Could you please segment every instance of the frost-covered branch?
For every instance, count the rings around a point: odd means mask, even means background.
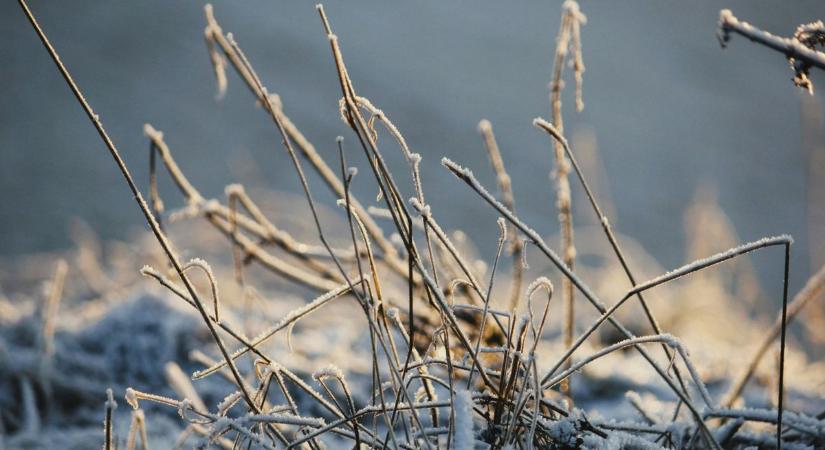
[[[730,9],[724,9],[720,11],[718,37],[723,47],[729,42],[731,32],[739,34],[753,41],[783,53],[788,59],[795,75],[793,80],[796,85],[813,93],[813,85],[808,76],[809,70],[812,66],[825,71],[825,52],[817,50],[817,46],[822,47],[825,42],[825,26],[822,21],[815,22],[799,26],[796,32],[792,38],[781,37],[760,29],[735,17]]]

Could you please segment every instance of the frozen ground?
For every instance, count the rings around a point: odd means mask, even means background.
[[[443,137],[429,148],[418,139],[432,128],[417,120],[409,136],[423,152],[412,154],[385,115],[354,94],[342,61],[335,61],[347,97],[341,115],[360,137],[345,145],[350,156],[359,140],[372,163],[385,164],[376,147],[398,141],[407,160],[388,159],[391,168],[410,162],[417,196],[409,205],[421,213],[406,226],[386,220],[380,210],[355,207],[349,220],[321,206],[333,203],[328,196],[319,196],[317,223],[331,241],[336,266],[319,243],[306,203],[287,194],[228,186],[223,197],[213,195],[213,183],[189,183],[190,169],[210,160],[179,149],[178,141],[147,125],[143,130],[181,192],[174,194],[150,192],[149,201],[181,254],[187,276],[176,274],[148,236],[141,234],[101,243],[89,227],[77,222],[70,233],[75,246],[71,251],[23,255],[0,262],[0,443],[7,448],[88,448],[111,444],[131,450],[144,429],[143,447],[274,447],[304,439],[307,448],[381,447],[381,440],[396,448],[427,447],[440,443],[462,450],[494,444],[494,448],[690,448],[717,443],[726,448],[771,447],[779,435],[788,449],[825,445],[822,345],[825,340],[825,314],[821,305],[825,268],[802,287],[806,270],[792,265],[791,316],[795,321],[783,359],[779,356],[776,324],[782,286],[780,245],[785,238],[756,242],[758,250],[667,283],[645,294],[663,332],[653,332],[635,299],[609,318],[627,326],[591,328],[599,316],[583,299],[612,305],[631,285],[590,216],[576,217],[576,248],[562,248],[565,259],[577,252],[575,322],[569,323],[554,286],[565,287],[559,271],[568,270],[544,243],[557,244],[559,236],[542,237],[486,196],[513,225],[499,221],[501,237],[495,240],[495,217],[474,213],[486,195],[470,171],[444,163],[480,195],[476,196],[441,167],[441,178],[425,171],[423,179],[431,203],[423,205],[417,162],[437,163],[453,140]],[[630,236],[618,236],[639,280],[650,279],[673,268],[673,254],[699,260],[743,242],[709,183],[702,182],[680,221],[671,204],[666,227],[635,209],[627,229],[637,237],[650,225],[658,230],[645,238],[668,246],[664,266]],[[287,97],[269,97],[244,62],[232,38],[212,20],[206,31],[219,81],[224,54],[278,126],[329,184],[335,185],[319,156],[287,117],[294,107]],[[400,215],[411,185],[378,175],[379,197],[366,170],[352,190],[368,206],[388,207],[384,214]],[[612,203],[592,132],[575,138],[586,169],[612,219],[625,206]],[[516,193],[519,215],[542,229],[556,214],[532,208],[541,196]],[[499,265],[488,255],[497,242],[499,251],[516,228],[531,241],[523,258],[506,252]],[[782,214],[782,206],[801,204],[800,197],[783,195],[746,225],[746,234]],[[250,175],[252,185],[271,174],[249,159],[234,158],[235,173]],[[778,361],[784,361],[784,428],[776,434],[778,387]],[[512,172],[534,192],[537,185],[554,189],[521,166]],[[456,160],[483,174],[483,159],[458,152]],[[653,156],[624,156],[635,167],[662,167]],[[636,206],[645,205],[624,180],[617,195]],[[533,294],[547,288],[544,316],[535,316]],[[685,189],[665,170],[656,172],[658,183]],[[359,80],[376,80],[358,71],[369,65],[355,57],[352,74]],[[647,186],[642,192],[670,203],[672,194]],[[682,143],[675,133],[652,126],[669,144]],[[625,339],[650,347],[646,363]],[[688,174],[680,158],[664,152],[659,156]],[[796,244],[802,256],[817,254],[816,245]],[[279,152],[277,180],[291,167]],[[561,375],[568,346],[574,368]],[[231,364],[239,344],[254,347]],[[567,2],[568,26],[581,19]],[[610,124],[627,131],[627,113]],[[559,206],[569,192],[559,177]],[[442,115],[455,120],[461,114],[447,106]],[[816,102],[805,113],[805,120],[816,119]],[[15,221],[13,230],[40,234]],[[419,120],[437,120],[440,115],[416,114]],[[779,166],[758,165],[774,176]],[[356,176],[341,163],[341,176]],[[177,282],[194,283],[187,294]],[[295,106],[299,118],[312,109]],[[383,397],[398,394],[392,408]],[[406,343],[415,323],[414,346]],[[524,267],[524,282],[512,275]],[[461,221],[467,232],[450,230]],[[758,229],[768,235],[777,223]],[[507,120],[492,119],[515,131]],[[399,382],[419,390],[399,389]],[[341,297],[320,294],[341,291]]]
[[[114,415],[115,433],[121,449],[127,438],[131,409],[124,399],[126,387],[176,398],[194,396],[169,370],[174,363],[187,375],[203,367],[199,352],[216,359],[220,356],[195,310],[148,280],[139,280],[136,268],[142,261],[160,261],[147,238],[99,247],[89,231],[78,225],[75,233],[78,249],[66,255],[35,255],[2,264],[0,312],[0,410],[3,448],[96,448],[103,442],[102,423],[106,388],[111,388],[119,405]],[[656,292],[654,307],[665,329],[682,338],[713,398],[720,399],[748,361],[769,317],[754,316],[747,306],[736,302],[721,281],[743,276],[742,264],[736,269],[722,267],[717,275],[700,276]],[[363,314],[353,298],[343,297],[299,322],[292,332],[291,347],[286,335],[280,334],[263,346],[268,355],[316,387],[311,374],[333,362],[344,371],[357,406],[369,403],[370,355]],[[670,423],[675,397],[633,351],[615,353],[591,365],[572,379],[573,399],[591,424],[638,423],[675,429]],[[252,336],[282,319],[293,309],[304,305],[311,294],[274,280],[271,275],[251,270],[248,275],[261,288],[252,303],[240,302],[222,238],[195,223],[172,235],[190,252],[212,260],[225,306],[223,321],[245,330]],[[825,409],[825,366],[809,360],[802,348],[810,337],[803,332],[791,340],[787,370],[787,410],[814,415]],[[150,448],[172,448],[186,425],[175,408],[143,402]],[[54,261],[62,256],[71,263],[57,316],[52,355],[47,357],[43,335],[45,301]],[[775,401],[775,375],[770,361],[763,363],[745,392],[748,407],[771,408]],[[198,399],[212,409],[236,388],[218,374],[192,383]],[[561,323],[554,313],[538,353],[548,365],[562,350],[558,340]],[[584,276],[606,281],[596,288],[605,295],[617,268],[609,264],[601,268],[582,268]],[[756,424],[749,432],[739,432],[755,443],[772,444],[773,426]],[[310,399],[295,392],[302,414],[330,417]],[[604,334],[576,354],[584,357],[614,338]],[[657,270],[653,262],[626,240],[633,257]],[[639,313],[624,314],[621,319],[644,331]],[[203,439],[193,436],[180,445],[187,449]],[[538,260],[531,267],[531,273],[546,270]],[[596,317],[583,312],[579,327]],[[250,373],[249,360],[241,360],[242,371]],[[344,444],[334,439],[327,442],[334,447]],[[300,233],[295,224],[281,224]],[[677,304],[692,298],[690,307]],[[204,294],[209,286],[200,283]],[[280,207],[291,204],[289,198]]]

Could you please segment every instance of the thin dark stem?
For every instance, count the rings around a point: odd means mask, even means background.
[[[484,303],[478,334],[475,346],[475,352],[478,353],[481,344],[484,338],[484,334],[491,296],[494,284],[496,272],[504,244],[507,238],[507,231],[504,220],[499,218],[497,222],[500,228],[500,234],[497,245],[497,249],[491,271],[487,292],[483,299]],[[472,366],[468,377],[467,388],[471,388],[475,366]]]
[[[777,439],[777,448],[781,450],[782,446],[782,441],[781,437],[783,421],[784,382],[784,373],[786,342],[787,314],[787,298],[789,279],[790,251],[790,242],[785,245],[785,256],[783,286],[782,312],[780,346],[780,356],[778,380],[778,410],[777,429],[776,433]]]

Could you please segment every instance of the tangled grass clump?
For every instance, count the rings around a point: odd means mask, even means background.
[[[586,19],[574,0],[564,2],[551,83],[552,121],[536,118],[533,124],[551,139],[555,163],[556,191],[562,241],[561,255],[515,213],[515,196],[489,121],[478,124],[500,187],[501,202],[467,168],[445,157],[441,164],[500,215],[496,252],[488,274],[474,262],[441,226],[426,199],[419,168],[422,156],[412,151],[397,126],[373,103],[355,91],[338,40],[321,5],[317,9],[329,43],[341,91],[340,114],[369,163],[368,172],[379,191],[380,206],[365,207],[350,191],[359,171],[348,165],[344,138],[337,139],[338,161],[328,164],[285,113],[279,97],[269,91],[232,34],[224,32],[207,4],[205,37],[221,97],[228,89],[228,69],[233,69],[271,119],[297,175],[312,216],[313,231],[321,245],[309,244],[279,227],[241,185],[228,185],[225,202],[204,197],[186,177],[161,133],[148,123],[144,130],[151,143],[149,202],[137,187],[118,150],[24,0],[19,3],[116,162],[166,259],[140,271],[196,311],[218,351],[215,359],[203,351],[193,356],[200,368],[187,378],[178,366],[167,366],[167,379],[178,399],[130,387],[124,391],[131,417],[125,448],[148,447],[146,403],[159,404],[177,412],[186,427],[177,442],[182,445],[195,434],[197,448],[420,448],[737,448],[772,445],[794,447],[825,445],[825,419],[785,410],[787,324],[825,288],[825,270],[821,270],[792,301],[788,301],[789,257],[792,241],[789,236],[766,237],[699,260],[642,282],[586,179],[562,127],[562,95],[564,66],[570,62],[576,84],[576,106],[581,109],[582,56],[580,28]],[[734,383],[706,383],[706,374],[680,339],[669,333],[644,297],[650,290],[771,246],[784,249],[781,314]],[[291,367],[270,350],[272,338],[282,333],[295,353],[306,353],[309,341],[292,342],[297,323],[329,308],[340,299],[353,300],[357,313],[345,318],[363,326],[363,340],[335,365],[324,368]],[[581,184],[629,288],[616,303],[606,304],[577,269],[568,176],[572,171]],[[629,394],[630,402],[645,420],[608,420],[587,413],[576,404],[602,382],[582,373],[600,359],[620,357],[656,374],[644,384],[659,386],[661,411],[651,411],[642,395]],[[169,228],[175,223],[198,218],[219,232],[231,243],[233,289],[217,289],[223,270],[197,258],[185,263],[171,242]],[[260,299],[249,272],[253,264],[315,292],[317,297],[275,320],[249,310],[251,299]],[[775,385],[775,407],[755,409],[740,406],[745,387],[777,337],[779,351]],[[544,274],[523,288],[528,248],[537,252],[561,274],[565,313],[560,334],[548,327],[555,288]],[[331,230],[312,194],[305,168],[307,164],[336,196],[345,216],[344,227]],[[391,136],[406,159],[414,193],[401,192],[398,173],[389,169],[377,139],[383,132]],[[167,213],[158,190],[157,162],[161,162],[183,196],[185,206]],[[105,449],[118,448],[115,401],[110,390],[105,405]],[[198,383],[220,377],[227,388],[211,408],[198,393]],[[51,358],[58,293],[48,304],[44,330],[45,360]],[[617,312],[635,299],[644,310],[644,318],[628,326]],[[504,249],[513,260],[506,294],[497,286]],[[596,333],[611,326],[617,339],[594,343]],[[574,293],[590,304],[591,315],[577,313]],[[194,282],[191,268],[204,273],[205,285]],[[27,380],[20,389],[31,404],[32,388]],[[393,226],[390,236],[378,222],[381,218]],[[727,15],[725,29],[738,30]],[[59,265],[57,279],[65,277],[65,267]],[[255,323],[239,323],[239,314]],[[772,436],[767,428],[759,423],[776,426]]]

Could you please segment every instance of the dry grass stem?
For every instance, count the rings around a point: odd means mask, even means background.
[[[670,449],[819,446],[825,443],[825,415],[814,417],[786,410],[785,359],[797,364],[801,353],[786,354],[787,325],[825,291],[825,267],[788,303],[791,237],[782,235],[738,245],[735,232],[716,233],[733,247],[640,283],[614,231],[564,134],[562,110],[565,65],[571,66],[577,111],[583,109],[581,27],[586,20],[575,0],[564,1],[550,84],[551,120],[535,119],[533,124],[551,137],[554,151],[554,186],[561,238],[559,254],[516,213],[512,184],[489,120],[477,124],[495,176],[499,201],[465,168],[445,157],[441,163],[499,216],[495,253],[486,265],[460,233],[444,230],[426,196],[421,155],[382,110],[357,92],[323,5],[315,6],[328,42],[340,96],[338,112],[352,139],[338,136],[334,170],[285,113],[280,97],[270,91],[233,35],[220,28],[211,5],[206,5],[205,41],[220,100],[226,94],[232,70],[266,113],[301,188],[308,212],[301,231],[290,234],[281,219],[268,216],[266,197],[239,184],[226,185],[222,199],[205,198],[175,159],[163,133],[147,123],[143,128],[150,144],[148,204],[112,141],[25,1],[17,1],[112,157],[163,254],[132,252],[127,260],[149,259],[140,273],[158,283],[166,297],[193,307],[209,334],[181,325],[170,332],[192,338],[177,346],[190,356],[188,362],[161,361],[163,391],[126,383],[125,399],[132,408],[125,448],[148,450],[149,422],[140,402],[159,405],[164,414],[181,416],[173,448],[200,447],[320,450],[329,446],[362,449],[469,449],[515,450],[591,448],[666,448]],[[682,334],[675,311],[695,308],[694,285],[677,281],[774,246],[784,249],[782,310],[722,399],[716,398],[725,379],[673,335],[664,332],[643,294],[656,287],[689,288],[679,301],[669,292],[662,292],[663,325]],[[58,318],[78,311],[60,298],[74,290],[67,262],[59,259],[33,335],[40,370],[20,357],[10,367],[21,418],[11,425],[33,436],[50,421],[40,405],[52,406],[51,386],[65,390],[73,373],[48,365],[61,360],[62,332],[54,335]],[[812,89],[807,70],[825,67],[825,29],[820,22],[800,26],[791,40],[757,30],[724,10],[720,17],[720,37],[725,44],[733,31],[784,53],[792,63],[798,85]],[[577,263],[569,175],[573,169],[619,265],[597,272]],[[119,272],[110,275],[102,265],[101,248],[88,231],[78,230],[78,275],[96,296],[125,295]],[[635,384],[624,400],[641,420],[605,420],[588,417],[585,390],[612,395],[615,382],[594,376],[598,367],[613,363],[621,385]],[[184,262],[169,238],[179,231],[192,235],[177,244],[196,241],[194,219],[218,236],[218,249],[187,248],[181,253],[209,256]],[[766,409],[732,408],[755,375],[775,401]],[[314,292],[314,299],[280,309],[287,293],[272,290],[260,277],[283,279]],[[327,221],[323,206],[313,194],[311,177],[317,175],[333,194],[341,221]],[[109,388],[105,405],[104,449],[117,449],[113,393]],[[749,278],[718,300],[742,301],[759,293],[751,266],[742,266]],[[176,207],[168,210],[159,188],[158,169],[161,164],[179,193]],[[526,244],[532,244],[558,274],[527,272]],[[618,311],[637,299],[644,312],[644,331],[637,333]],[[606,304],[595,291],[603,286],[592,274],[626,286],[616,303]],[[204,272],[212,300],[209,308],[193,282],[190,268]],[[393,172],[384,156],[385,146],[397,147],[404,159],[404,172]],[[347,162],[351,146],[369,164],[366,178]],[[595,311],[587,324],[574,307],[575,296],[583,297]],[[353,183],[380,193],[372,205],[357,200]],[[130,365],[131,347],[142,342],[133,335],[117,350]],[[607,343],[593,338],[608,323],[619,337]],[[560,331],[550,314],[553,297],[561,295]],[[757,373],[761,360],[776,353],[776,369]],[[512,272],[504,276],[498,269],[505,250],[512,259]],[[643,360],[654,371],[639,380],[634,362]],[[732,270],[699,280],[716,288]],[[694,246],[691,255],[710,254],[709,246]],[[576,406],[572,404],[571,377],[576,377]],[[692,240],[703,239],[701,227],[693,226]],[[549,278],[561,275],[560,295]],[[272,342],[279,333],[287,342]],[[525,276],[535,280],[524,288]]]

